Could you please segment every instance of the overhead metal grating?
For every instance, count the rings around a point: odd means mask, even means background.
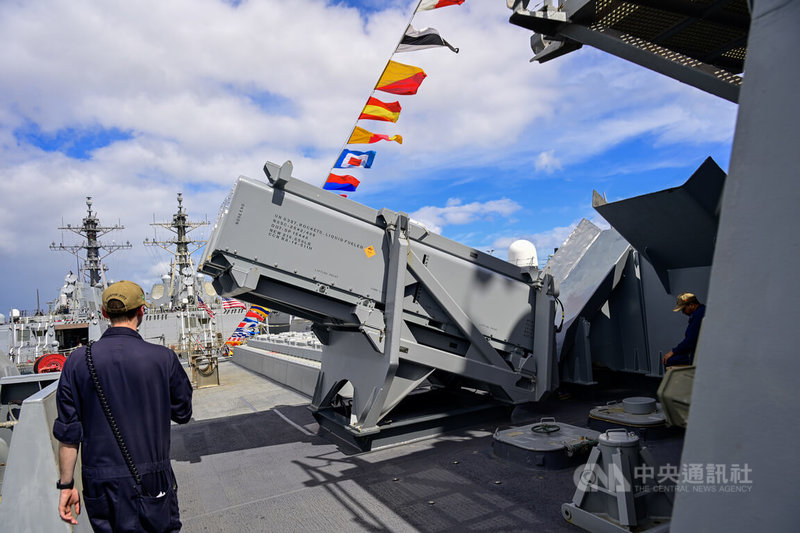
[[[742,80],[750,18],[747,0],[561,0],[557,5],[551,0],[540,2],[530,11],[528,0],[506,0],[513,11],[510,22],[535,32],[531,40],[535,61],[544,62],[577,49],[586,44],[633,62],[734,102],[738,100],[738,93]]]

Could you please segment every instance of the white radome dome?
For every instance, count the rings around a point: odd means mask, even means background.
[[[517,240],[510,245],[508,251],[508,261],[513,264],[520,267],[538,267],[538,255],[535,246],[532,242],[525,240]]]

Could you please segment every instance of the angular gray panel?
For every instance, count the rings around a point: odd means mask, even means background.
[[[711,265],[718,222],[718,206],[726,175],[711,158],[707,158],[684,185],[661,191],[611,203],[599,204],[595,202],[594,208],[643,256],[649,260],[658,271]]]

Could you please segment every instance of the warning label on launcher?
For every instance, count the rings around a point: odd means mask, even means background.
[[[356,249],[363,250],[363,245],[336,234],[298,221],[282,215],[276,214],[273,218],[268,229],[268,237],[276,239],[288,244],[294,245],[304,249],[313,250],[314,241],[320,238],[329,239],[352,247]]]

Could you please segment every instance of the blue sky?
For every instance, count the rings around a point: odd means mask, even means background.
[[[403,135],[404,145],[382,142],[368,146],[378,152],[373,168],[350,171],[362,182],[352,200],[374,207],[401,210],[447,237],[504,258],[508,244],[518,238],[532,239],[543,258],[562,242],[582,217],[601,222],[590,206],[593,188],[613,201],[682,184],[708,155],[727,171],[737,106],[588,47],[546,64],[530,63],[529,31],[508,24],[509,11],[502,0],[467,0],[465,4],[417,14],[411,22],[418,30],[429,25],[460,50],[457,55],[444,48],[392,55],[417,2],[404,1],[182,0],[166,3],[153,0],[123,4],[86,0],[69,3],[33,0],[0,3],[0,194],[5,201],[0,214],[0,311],[35,308],[37,289],[42,304],[55,298],[67,272],[75,267],[74,257],[48,250],[51,241],[75,244],[77,239],[56,229],[65,223],[78,224],[86,213],[85,197],[90,196],[104,225],[124,224],[126,230],[105,236],[107,243],[130,241],[135,247],[107,257],[110,279],[133,279],[148,288],[166,269],[168,256],[140,243],[153,235],[152,220],[170,220],[179,191],[192,218],[215,218],[219,205],[239,174],[261,179],[263,162],[293,160],[295,176],[321,186],[388,59],[421,67],[428,75],[415,96],[374,95],[385,101],[399,100],[403,108],[397,124],[363,121],[358,124],[374,132]]]

